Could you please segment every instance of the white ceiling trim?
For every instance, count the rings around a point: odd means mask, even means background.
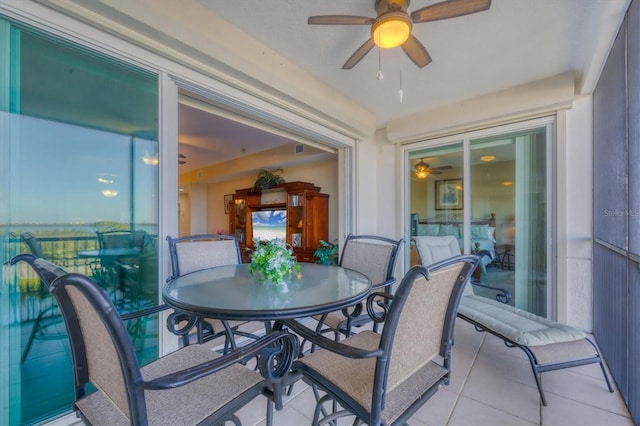
[[[182,89],[199,96],[208,103],[232,114],[247,118],[252,121],[266,124],[271,127],[289,132],[299,138],[307,139],[336,148],[352,147],[354,143],[354,139],[350,137],[283,109],[251,95],[230,87],[225,87],[226,91],[208,89],[176,76],[171,76],[177,85]],[[222,89],[221,85],[218,89]]]
[[[387,127],[387,138],[393,143],[403,144],[410,143],[507,123],[547,115],[561,109],[571,108],[574,96],[574,82],[572,73],[565,74],[457,103],[394,120]]]
[[[213,105],[204,100],[196,99],[187,95],[179,94],[179,103],[234,121],[258,129],[295,141],[303,143],[306,145],[311,146],[330,153],[336,153],[336,149],[324,144],[318,143],[310,139],[294,133],[277,128],[272,125],[258,121],[252,118],[243,116],[225,109]]]

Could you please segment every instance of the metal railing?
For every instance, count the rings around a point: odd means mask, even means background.
[[[15,307],[13,320],[21,322],[35,320],[39,314],[55,303],[40,283],[36,273],[24,263],[15,267],[12,279],[10,274],[4,281],[4,290],[8,291]],[[77,272],[91,277],[99,265],[98,259],[81,257],[77,254],[82,251],[98,249],[98,239],[93,236],[72,236],[68,237],[38,237],[43,253],[43,257],[70,272]],[[10,236],[5,241],[5,250],[8,260],[18,254],[32,252],[19,236]]]

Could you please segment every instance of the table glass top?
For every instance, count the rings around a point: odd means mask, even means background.
[[[337,266],[301,263],[302,271],[288,279],[280,285],[260,281],[250,275],[247,264],[225,266],[208,269],[187,274],[171,281],[163,288],[163,297],[166,303],[179,310],[195,314],[226,319],[241,319],[266,320],[284,318],[293,318],[323,313],[350,306],[366,297],[371,287],[369,280],[361,273]]]

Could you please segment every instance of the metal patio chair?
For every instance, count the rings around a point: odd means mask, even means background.
[[[67,335],[62,331],[54,329],[62,326],[63,321],[57,305],[48,290],[48,283],[41,279],[37,293],[38,297],[39,311],[34,321],[26,344],[21,356],[21,363],[25,362],[33,346],[34,340],[51,340],[64,338]],[[34,257],[40,258],[44,257],[42,248],[39,239],[33,236],[30,232],[21,234],[21,239],[28,247]]]
[[[218,266],[238,264],[242,262],[237,239],[233,236],[214,234],[199,234],[175,238],[167,236],[172,269],[172,274],[167,280],[200,270]],[[231,321],[208,318],[202,318],[197,320],[195,329],[197,333],[197,341],[201,342],[219,337],[225,336],[224,352],[237,350],[236,335],[247,337],[255,339],[255,335],[241,331],[237,329],[248,321]]]
[[[393,295],[386,293],[373,293],[367,300],[368,312],[377,299],[390,302],[385,316],[373,316],[373,321],[384,322],[381,334],[366,330],[337,342],[318,334],[295,320],[283,321],[286,327],[321,348],[295,361],[292,370],[294,374],[302,374],[304,379],[326,393],[318,399],[312,425],[331,423],[343,416],[356,415],[355,424],[364,423],[371,425],[403,425],[441,386],[449,383],[454,326],[458,306],[463,290],[478,262],[477,256],[460,256],[433,265],[428,269],[420,265],[415,266],[406,274]],[[323,405],[331,402],[340,406],[342,410],[327,413]]]
[[[373,290],[382,290],[391,294],[391,287],[395,282],[394,273],[397,255],[399,249],[404,239],[396,240],[374,235],[357,235],[349,234],[346,238],[339,262],[340,266],[355,270],[367,276],[371,282]],[[362,313],[363,305],[359,304],[349,309],[333,312],[319,316],[313,316],[318,322],[316,331],[320,333],[333,332],[337,342],[341,335],[346,336],[351,335],[353,327],[359,327],[372,321],[366,312]],[[378,324],[374,323],[374,331],[377,331]]]
[[[78,273],[67,273],[57,266],[42,259],[22,256],[13,259],[12,263],[25,259],[50,284],[49,289],[57,300],[67,328],[72,352],[75,390],[74,411],[88,424],[174,425],[179,424],[222,424],[228,420],[239,426],[239,420],[233,413],[262,393],[272,399],[272,386],[286,374],[297,351],[297,337],[285,332],[275,331],[232,353],[223,356],[203,345],[189,345],[144,366],[140,367],[122,319],[105,291],[89,278]],[[257,356],[259,373],[242,365]],[[160,306],[136,314],[143,315],[167,308]],[[271,418],[272,402],[267,407],[267,417]]]

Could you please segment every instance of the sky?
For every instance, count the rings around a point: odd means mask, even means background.
[[[9,121],[10,125],[9,164],[9,185],[0,185],[0,191],[9,191],[9,197],[0,197],[9,200],[9,218],[0,218],[0,225],[8,220],[11,224],[37,223],[93,223],[99,221],[112,221],[128,223],[130,219],[132,169],[134,177],[133,191],[136,223],[153,223],[157,221],[158,166],[146,165],[141,157],[157,153],[158,142],[56,122],[12,114]],[[105,197],[102,190],[118,191],[114,197]]]

